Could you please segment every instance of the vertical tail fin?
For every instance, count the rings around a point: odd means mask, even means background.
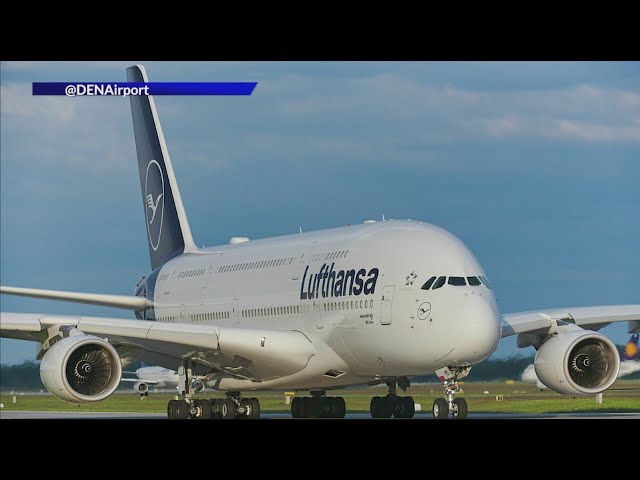
[[[170,259],[185,252],[196,251],[184,208],[152,96],[129,96],[130,100],[143,201],[152,269],[154,270]],[[149,82],[143,65],[136,65],[126,69],[128,82]]]
[[[639,350],[638,346],[640,334],[633,334],[630,339],[626,345],[622,356],[622,360],[625,361],[633,360],[637,359],[638,355],[638,350]]]

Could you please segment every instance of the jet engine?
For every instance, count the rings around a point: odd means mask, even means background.
[[[147,393],[149,389],[148,384],[147,384],[143,382],[139,382],[134,385],[134,388],[138,393],[143,394]]]
[[[610,387],[617,378],[620,365],[619,354],[614,344],[606,337],[598,333],[582,330],[571,330],[562,332],[550,338],[539,348],[534,361],[536,375],[541,382],[549,388],[559,393],[574,396],[581,396],[592,395],[602,392]]]
[[[74,403],[89,403],[103,400],[112,394],[120,383],[122,372],[120,357],[114,347],[106,341],[95,336],[83,335],[74,335],[63,339],[57,342],[47,350],[41,362],[40,373],[42,382],[49,392],[63,400]]]

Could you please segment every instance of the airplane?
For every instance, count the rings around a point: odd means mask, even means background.
[[[638,343],[640,335],[634,333],[629,340],[620,356],[620,366],[617,378],[621,378],[640,371],[640,361],[638,361]],[[521,376],[521,380],[528,383],[535,383],[538,389],[543,390],[548,388],[540,380],[536,374],[535,364],[531,364],[526,367]]]
[[[0,287],[0,293],[105,306],[134,311],[136,319],[41,314],[1,313],[0,325],[1,336],[40,342],[41,378],[48,391],[63,400],[82,404],[104,400],[116,390],[122,376],[122,361],[136,359],[178,371],[178,398],[167,402],[168,419],[259,418],[260,401],[242,395],[259,390],[310,392],[291,401],[291,413],[294,418],[344,418],[346,411],[345,398],[326,394],[351,386],[387,384],[387,395],[372,397],[369,410],[372,418],[411,418],[415,414],[414,398],[405,394],[414,376],[435,373],[442,385],[444,395],[433,402],[432,415],[439,419],[468,417],[467,399],[459,396],[459,382],[473,367],[493,354],[502,338],[517,334],[519,347],[536,346],[536,374],[548,387],[566,395],[591,395],[608,389],[617,377],[620,363],[615,345],[597,330],[613,322],[627,321],[631,332],[640,333],[640,304],[561,308],[500,315],[492,288],[480,263],[463,241],[439,226],[411,220],[366,221],[362,224],[255,240],[233,236],[227,244],[202,249],[195,246],[153,97],[131,95],[130,101],[152,272],[139,281],[132,296]],[[129,82],[149,82],[144,66],[136,65],[126,69]],[[199,398],[194,384],[225,392],[225,398],[210,400]]]
[[[121,377],[121,382],[135,382],[134,389],[142,396],[148,396],[149,385],[159,388],[178,386],[178,375],[176,371],[159,366],[146,366],[144,365],[132,372],[123,371],[123,374],[131,374],[137,376],[134,378]],[[200,383],[193,386],[200,391],[205,387]]]

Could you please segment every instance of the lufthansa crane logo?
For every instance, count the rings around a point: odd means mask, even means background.
[[[417,314],[418,314],[418,318],[421,320],[426,320],[429,316],[431,312],[431,304],[428,302],[424,302],[419,306]]]
[[[155,160],[151,160],[147,166],[145,184],[145,210],[148,235],[151,247],[156,252],[160,243],[162,231],[165,192],[164,187],[164,177],[159,163]]]

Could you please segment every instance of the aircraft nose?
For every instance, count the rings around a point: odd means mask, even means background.
[[[448,365],[455,364],[475,364],[484,360],[494,353],[501,338],[501,317],[494,302],[491,298],[468,295],[461,299],[456,309],[456,318],[452,324],[453,328],[451,332],[455,346],[454,350],[444,359]]]

